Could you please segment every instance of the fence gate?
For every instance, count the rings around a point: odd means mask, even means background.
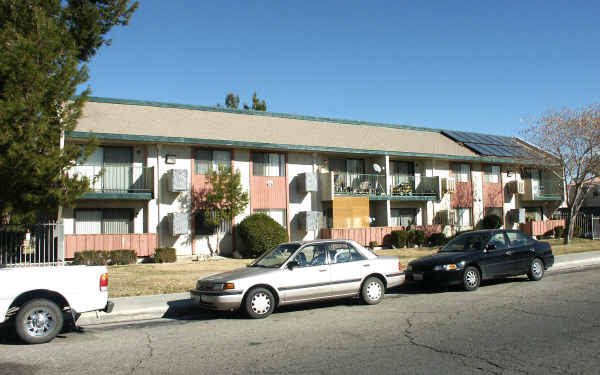
[[[64,264],[64,235],[62,223],[50,223],[48,224],[20,225],[11,224],[5,225],[0,225],[0,267],[14,266],[13,267],[44,265],[60,265]]]
[[[596,240],[600,239],[600,216],[596,217],[591,217],[592,237],[595,241]]]

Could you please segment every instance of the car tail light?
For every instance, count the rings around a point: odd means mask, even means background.
[[[100,280],[100,291],[107,291],[108,289],[108,283],[109,279],[108,277],[108,273],[105,273],[101,275]]]
[[[400,262],[398,262],[398,270],[401,271],[402,271],[402,266]]]

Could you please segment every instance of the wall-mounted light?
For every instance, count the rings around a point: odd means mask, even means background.
[[[167,154],[165,157],[165,163],[168,164],[175,164],[176,162],[176,155],[172,154]]]

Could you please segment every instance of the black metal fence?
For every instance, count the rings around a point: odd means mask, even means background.
[[[575,233],[582,237],[594,239],[600,239],[600,216],[596,216],[580,213],[574,217],[574,225]],[[565,210],[559,210],[552,215],[552,219],[564,219],[566,224],[568,217],[568,212]]]
[[[8,224],[0,225],[0,267],[5,267],[47,265],[59,265],[64,264],[64,242],[63,225],[58,223],[51,223],[47,224],[21,225]]]

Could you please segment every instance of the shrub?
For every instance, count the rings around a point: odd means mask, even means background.
[[[109,262],[110,256],[108,251],[98,250],[87,250],[79,252],[75,252],[74,257],[73,264],[80,265],[105,265]]]
[[[137,254],[135,250],[122,249],[120,250],[114,250],[109,252],[110,264],[115,265],[120,265],[135,264],[137,261]]]
[[[562,226],[558,226],[553,229],[555,239],[556,238],[562,238],[564,234],[564,227]]]
[[[502,219],[497,215],[491,214],[486,216],[485,216],[482,222],[483,228],[488,229],[497,229],[501,227],[503,223],[502,224]]]
[[[579,226],[574,226],[573,231],[573,237],[582,237],[583,231],[581,227]]]
[[[156,248],[155,251],[153,258],[153,262],[156,263],[172,263],[176,261],[177,260],[176,249],[172,247],[163,247],[161,248]]]
[[[137,262],[137,255],[135,250],[115,250],[111,251],[99,250],[88,250],[80,252],[75,252],[74,257],[73,264],[82,265],[105,265],[109,264],[114,265],[120,265],[133,264]]]
[[[425,232],[421,230],[415,230],[414,233],[414,243],[420,247],[420,246],[424,244],[425,240]]]
[[[404,231],[406,232],[406,246],[409,247],[413,247],[415,243],[415,231],[413,230]]]
[[[369,246],[372,250],[373,249],[377,246],[377,242],[375,241],[371,241],[369,242]]]
[[[402,248],[406,246],[408,237],[407,231],[400,230],[396,230],[391,232],[391,243],[394,248]]]
[[[253,257],[258,257],[266,251],[272,249],[281,243],[289,241],[286,229],[266,214],[259,213],[248,216],[238,226],[240,237],[244,243],[246,248],[245,256]]]
[[[448,240],[445,235],[446,234],[439,232],[441,233],[433,233],[429,236],[428,241],[427,241],[429,245],[433,247],[437,247],[445,245],[448,241]]]

